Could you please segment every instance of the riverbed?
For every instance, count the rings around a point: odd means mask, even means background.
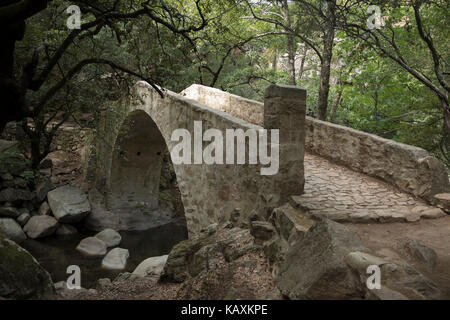
[[[136,267],[144,260],[151,257],[164,255],[168,254],[174,245],[188,238],[188,233],[185,224],[174,222],[144,231],[132,231],[120,232],[122,237],[122,241],[119,247],[129,250],[130,256],[125,270],[117,271],[106,270],[101,267],[102,257],[89,257],[82,254],[75,249],[82,239],[95,235],[96,233],[81,229],[79,234],[71,236],[54,236],[37,240],[28,239],[22,244],[50,274],[54,282],[65,281],[71,275],[67,273],[67,268],[72,265],[76,265],[80,267],[81,271],[81,284],[83,288],[95,288],[97,280],[103,278],[109,278],[112,280],[119,274],[125,272],[133,272]]]

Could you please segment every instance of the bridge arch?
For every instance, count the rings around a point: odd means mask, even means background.
[[[123,123],[118,134],[113,153],[109,185],[110,192],[108,202],[110,209],[117,212],[130,211],[134,211],[142,209],[152,212],[159,210],[159,199],[160,179],[164,154],[167,147],[163,137],[155,123],[145,111],[141,110],[137,110],[130,113]]]

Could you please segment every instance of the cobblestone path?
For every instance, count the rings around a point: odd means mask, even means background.
[[[417,199],[410,195],[394,188],[384,182],[333,163],[323,158],[310,154],[305,154],[305,174],[306,182],[304,195],[292,197],[295,204],[307,209],[314,215],[325,217],[341,222],[356,222],[360,223],[375,222],[414,222],[424,218],[439,218],[447,215],[440,209],[426,204],[423,200]]]

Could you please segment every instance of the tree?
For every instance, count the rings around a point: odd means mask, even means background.
[[[450,152],[450,111],[448,98],[449,94],[448,72],[447,71],[449,58],[448,41],[446,37],[448,32],[448,19],[449,3],[445,1],[432,1],[413,0],[409,1],[348,1],[347,6],[348,13],[343,21],[339,22],[340,26],[349,35],[367,44],[381,56],[389,58],[426,87],[436,96],[440,103],[439,108],[443,115],[443,137],[441,141],[441,146],[443,154]],[[369,28],[366,22],[367,18],[366,10],[369,5],[378,5],[383,15],[383,24],[376,28]]]
[[[25,20],[44,10],[51,1],[19,1],[7,0],[0,3],[0,16],[6,18],[1,21],[1,28],[4,32],[3,36],[6,40],[6,48],[2,53],[2,60],[0,68],[1,79],[0,88],[0,97],[6,102],[4,107],[0,110],[0,133],[8,121],[18,121],[28,117],[33,118],[38,116],[55,94],[69,82],[88,65],[105,65],[114,70],[126,73],[147,81],[161,94],[163,94],[150,77],[129,69],[110,60],[98,57],[86,57],[77,61],[67,70],[59,70],[59,63],[68,50],[75,43],[86,39],[95,40],[95,36],[104,28],[109,28],[117,37],[120,42],[120,26],[133,19],[146,18],[191,41],[190,33],[200,30],[206,26],[208,22],[202,11],[201,0],[193,1],[197,12],[191,16],[178,10],[175,3],[171,6],[162,1],[143,1],[135,0],[131,1],[119,0],[112,2],[99,0],[95,1],[75,0],[73,4],[79,5],[86,21],[82,24],[80,29],[68,30],[65,38],[52,52],[47,58],[44,64],[40,58],[41,54],[48,48],[44,43],[35,48],[32,58],[19,70],[14,70],[14,55],[16,42],[22,40],[25,34]],[[62,71],[58,81],[41,95],[37,101],[30,101],[27,97],[28,91],[41,92],[54,73]],[[54,1],[55,5],[68,6],[64,1]]]
[[[312,49],[319,58],[321,64],[319,94],[317,106],[317,115],[319,119],[325,120],[327,115],[328,99],[330,87],[331,62],[332,60],[336,26],[336,0],[312,1],[297,0],[291,10],[288,1],[282,1],[273,1],[272,6],[281,5],[283,11],[283,15],[266,8],[266,5],[258,3],[264,9],[257,12],[256,8],[252,10],[253,17],[258,20],[264,21],[272,24],[282,29],[287,36],[288,42],[289,67],[291,84],[295,83],[295,59],[296,49],[293,43],[293,39],[298,38],[305,43],[306,46]],[[247,1],[249,7],[255,7],[255,4]],[[297,17],[293,23],[291,20],[290,15]]]
[[[75,110],[67,106],[67,100],[63,102],[61,96],[68,87],[75,83],[81,83],[80,78],[86,78],[89,73],[98,75],[111,73],[119,76],[123,80],[129,79],[125,75],[145,80],[153,86],[158,93],[163,94],[153,77],[145,74],[139,70],[129,68],[106,49],[101,51],[105,29],[114,35],[115,42],[120,46],[122,39],[126,33],[125,27],[141,18],[151,21],[153,27],[162,27],[192,43],[191,34],[202,29],[208,24],[208,20],[204,15],[202,5],[205,1],[199,0],[191,1],[188,11],[177,1],[142,1],[138,0],[94,1],[77,0],[70,2],[79,6],[83,17],[83,22],[79,29],[68,30],[65,23],[66,19],[61,19],[59,24],[54,20],[59,18],[54,14],[47,18],[49,25],[59,25],[43,32],[47,37],[56,40],[49,43],[37,35],[33,38],[27,38],[27,34],[33,33],[32,29],[25,33],[25,21],[39,13],[41,18],[52,9],[59,8],[55,12],[65,11],[69,4],[64,1],[54,1],[3,1],[0,5],[0,16],[5,17],[2,21],[2,30],[6,30],[3,35],[7,43],[6,50],[2,51],[3,57],[0,68],[0,97],[6,102],[0,110],[0,133],[4,130],[6,123],[13,121],[22,121],[22,127],[30,139],[33,163],[35,167],[48,152],[52,137],[63,122],[69,118]],[[28,40],[25,44],[34,48],[26,48],[17,56],[16,43],[24,38]],[[53,123],[57,113],[64,112],[60,122]],[[31,58],[25,58],[30,49],[33,53]],[[115,44],[109,40],[110,49]],[[33,27],[39,24],[34,20]]]

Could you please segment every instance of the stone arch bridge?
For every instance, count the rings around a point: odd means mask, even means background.
[[[143,230],[164,222],[167,218],[159,208],[159,187],[164,155],[171,151],[178,142],[170,141],[174,129],[185,129],[194,133],[194,121],[203,121],[203,130],[214,128],[223,132],[227,129],[279,129],[279,172],[272,176],[261,176],[261,165],[209,165],[203,164],[173,165],[177,180],[189,233],[194,234],[213,223],[220,223],[232,219],[246,221],[254,215],[265,215],[282,202],[290,201],[317,214],[341,221],[390,221],[394,219],[413,221],[424,217],[439,216],[435,208],[428,205],[435,194],[450,191],[447,168],[423,149],[405,145],[347,128],[305,117],[306,91],[297,87],[272,85],[267,90],[264,104],[208,87],[194,85],[178,94],[166,90],[164,99],[144,81],[135,86],[133,95],[111,106],[104,115],[85,153],[85,174],[90,187],[89,196],[94,210],[86,222],[91,229]]]

